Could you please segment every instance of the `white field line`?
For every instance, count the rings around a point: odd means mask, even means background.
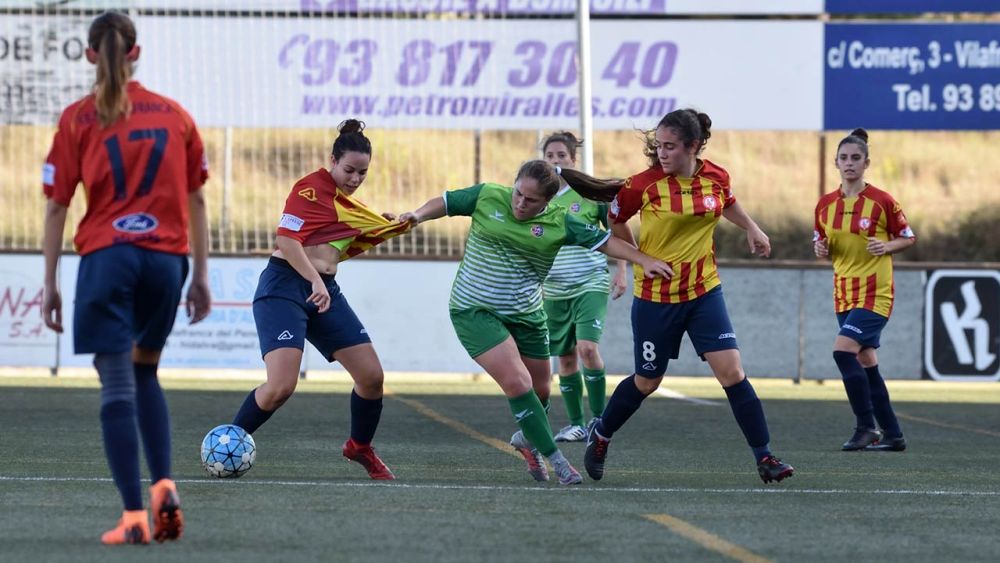
[[[467,485],[387,483],[363,482],[259,480],[241,479],[225,480],[205,478],[201,479],[176,479],[177,483],[190,485],[233,486],[238,483],[260,486],[356,488],[393,488],[423,490],[519,491],[544,491],[576,494],[599,493],[684,493],[707,494],[757,494],[820,495],[886,495],[933,496],[1000,497],[1000,491],[885,489],[868,489],[862,490],[840,489],[747,488],[647,487],[579,487]],[[111,478],[55,477],[24,477],[0,475],[0,482],[112,482]]]
[[[671,389],[661,386],[656,389],[655,392],[668,398],[705,406],[722,406],[722,402],[689,397]]]

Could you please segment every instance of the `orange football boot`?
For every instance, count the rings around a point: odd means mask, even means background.
[[[150,533],[148,519],[148,514],[146,510],[136,510],[134,511],[124,511],[121,518],[115,528],[107,531],[101,536],[101,542],[106,545],[139,544],[146,544],[150,543]]]
[[[175,540],[181,537],[184,525],[184,521],[176,486],[174,481],[170,479],[162,479],[150,486],[150,502],[153,519],[153,538],[158,542],[163,542],[167,540]]]

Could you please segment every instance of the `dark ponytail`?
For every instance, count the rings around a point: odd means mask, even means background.
[[[689,108],[672,111],[665,115],[654,129],[644,132],[646,137],[646,145],[643,152],[647,156],[650,168],[659,166],[656,150],[655,137],[655,130],[661,127],[673,129],[680,138],[686,148],[696,147],[695,154],[700,154],[704,149],[711,135],[712,120],[708,115],[693,109]]]
[[[574,169],[561,169],[561,177],[571,188],[584,197],[591,200],[603,202],[609,202],[613,201],[619,191],[624,184],[624,180],[620,179],[599,179]]]
[[[365,127],[365,123],[356,119],[351,118],[341,122],[338,126],[339,134],[334,143],[332,149],[332,154],[335,160],[339,160],[347,152],[357,152],[369,155],[372,153],[371,144],[369,140],[363,133]]]
[[[136,31],[133,23],[126,15],[119,12],[109,11],[102,14],[93,21],[88,32],[88,47],[97,53],[97,67],[94,87],[95,103],[101,124],[106,128],[131,111],[131,107],[127,95],[127,83],[132,74],[132,65],[125,57],[134,48],[136,41]]]
[[[855,128],[848,136],[841,140],[838,146],[838,151],[845,144],[851,143],[857,145],[864,154],[866,159],[869,158],[869,148],[868,144],[869,136],[867,131],[862,128]]]

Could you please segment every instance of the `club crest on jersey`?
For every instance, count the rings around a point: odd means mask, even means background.
[[[581,207],[579,202],[574,202],[570,207],[571,212],[577,213],[579,212]]]
[[[714,195],[710,195],[703,197],[703,204],[706,210],[714,210],[717,206],[717,201]]]
[[[532,225],[531,230],[532,234],[536,237],[540,237],[544,234],[544,230],[542,226],[538,224],[534,224],[536,225]]]
[[[867,217],[863,217],[859,219],[859,227],[862,229],[866,230],[870,227],[871,223],[871,219]]]
[[[312,202],[317,201],[317,198],[315,189],[311,187],[306,187],[299,191],[298,195]]]
[[[147,233],[156,229],[158,225],[158,220],[152,215],[145,213],[134,213],[117,218],[112,223],[113,228],[120,232],[135,234]]]

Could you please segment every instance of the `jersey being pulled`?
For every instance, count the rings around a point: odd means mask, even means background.
[[[565,246],[558,253],[543,286],[544,300],[561,300],[570,299],[588,292],[599,292],[608,294],[610,285],[610,276],[607,263],[607,258],[604,254],[576,246]],[[586,199],[565,185],[550,203],[566,209],[570,215],[587,224],[607,226],[607,205]]]
[[[829,254],[833,261],[834,275],[834,305],[837,313],[863,308],[889,318],[893,306],[894,292],[892,257],[888,255],[876,256],[867,251],[868,237],[874,237],[886,242],[895,238],[914,238],[913,233],[899,204],[887,193],[867,183],[857,196],[845,197],[840,188],[823,196],[816,205],[814,240],[824,239],[828,241]]]
[[[707,160],[699,160],[695,175],[689,178],[667,175],[657,166],[628,178],[610,206],[609,219],[616,223],[624,223],[638,212],[640,216],[639,250],[669,264],[675,275],[669,280],[661,278],[646,279],[641,266],[633,265],[634,277],[634,297],[658,303],[681,303],[697,298],[720,284],[715,258],[713,234],[725,208],[736,202],[731,190],[729,174],[722,168]]]
[[[127,95],[132,107],[131,114],[104,128],[98,118],[94,95],[90,95],[68,106],[62,113],[54,139],[43,169],[43,188],[45,196],[64,206],[69,206],[78,184],[82,182],[86,193],[86,212],[78,226],[74,241],[78,254],[85,255],[112,245],[126,243],[153,250],[176,254],[188,254],[188,193],[200,189],[208,177],[202,141],[191,116],[174,101],[143,88],[138,82],[132,81],[127,84]]]
[[[365,251],[390,238],[407,232],[411,228],[411,223],[398,223],[389,221],[358,200],[338,189],[328,170],[322,168],[297,181],[286,200],[285,206],[276,234],[295,239],[304,246],[311,246],[349,239],[347,246],[336,245],[341,250],[340,261],[344,261]]]
[[[586,224],[573,217],[562,207],[550,205],[538,215],[522,221],[514,217],[512,206],[512,188],[487,183],[444,193],[447,215],[471,215],[472,221],[465,251],[453,284],[449,306],[453,310],[483,308],[502,314],[518,314],[534,312],[542,307],[541,287],[560,249],[567,245],[577,245],[592,250],[604,244],[611,235],[592,224]]]

